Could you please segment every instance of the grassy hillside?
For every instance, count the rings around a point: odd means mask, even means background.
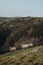
[[[35,47],[26,49],[17,51],[16,52],[12,52],[1,55],[0,56],[0,65],[43,65],[43,46],[37,46]]]
[[[36,39],[39,40],[39,42],[38,43],[38,44],[42,45],[43,45],[43,43],[39,43],[40,41],[40,40],[39,39],[41,38],[39,37],[43,37],[43,16],[42,18],[40,17],[17,17],[13,18],[15,17],[11,18],[6,18],[0,17],[0,54],[3,53],[8,52],[9,51],[9,47],[12,46],[16,46],[18,50],[19,49],[22,48],[19,46],[23,43],[27,43],[34,42]],[[43,42],[43,38],[42,41],[41,42]],[[37,46],[37,43],[34,43],[36,44]]]

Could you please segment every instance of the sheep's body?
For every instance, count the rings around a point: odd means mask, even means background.
[[[16,51],[16,47],[10,47],[10,51]]]
[[[24,48],[33,47],[33,43],[29,43],[31,44],[23,44],[21,45],[24,50]]]

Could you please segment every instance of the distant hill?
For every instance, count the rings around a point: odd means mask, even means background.
[[[10,18],[0,17],[0,53],[6,52],[9,51],[9,47],[12,46],[16,46],[18,50],[19,49],[22,47],[20,47],[22,43],[28,43],[33,42],[33,44],[36,40],[37,38],[38,42],[38,43],[35,43],[35,45],[39,44],[38,45],[43,45],[43,21],[43,17],[12,17]],[[42,41],[40,41],[41,39],[42,37]],[[40,43],[39,43],[39,42],[40,42]],[[41,42],[42,42],[42,43],[41,43]]]

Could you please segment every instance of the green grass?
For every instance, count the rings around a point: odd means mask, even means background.
[[[36,63],[40,63],[40,65],[41,65],[42,62],[43,64],[43,52],[40,52],[41,49],[42,51],[43,47],[43,46],[41,46],[42,48],[41,47],[39,51],[38,49],[38,51],[33,53],[29,51],[33,51],[31,50],[39,48],[39,46],[37,46],[35,47],[26,49],[17,51],[16,52],[12,52],[1,55],[0,56],[0,65],[34,65]],[[25,55],[24,56],[24,54],[25,54]]]

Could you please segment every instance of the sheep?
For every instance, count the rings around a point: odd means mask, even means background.
[[[33,43],[28,43],[30,44],[23,44],[20,46],[24,49],[29,47],[33,47]]]
[[[16,47],[10,47],[10,51],[16,51]]]

